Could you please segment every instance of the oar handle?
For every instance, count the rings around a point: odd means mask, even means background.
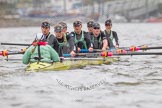
[[[89,50],[87,49],[82,49],[81,48],[80,53],[89,53]],[[99,49],[93,49],[93,52],[101,52],[103,50]]]
[[[71,57],[71,55],[69,54],[63,54],[63,57]]]
[[[81,48],[80,53],[88,53],[90,51],[86,49],[82,49]]]

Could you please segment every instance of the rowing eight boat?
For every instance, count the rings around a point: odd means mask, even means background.
[[[107,57],[105,58],[98,58],[92,59],[94,58],[84,59],[78,59],[80,60],[73,59],[65,60],[61,62],[48,63],[42,62],[37,63],[37,62],[29,64],[26,69],[27,72],[47,71],[51,71],[66,70],[80,68],[82,68],[88,65],[94,65],[109,64],[115,61],[118,61],[119,59],[119,57]]]

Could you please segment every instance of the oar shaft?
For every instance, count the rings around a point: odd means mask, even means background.
[[[77,57],[79,58],[75,57],[72,57],[68,58],[60,57],[61,60],[104,60],[104,58],[83,58]],[[17,59],[13,58],[15,59],[11,58],[6,58],[3,60],[8,60],[6,61],[10,60],[13,61],[17,61],[20,60],[18,61],[23,60],[19,58],[19,59]],[[51,62],[52,62],[52,61],[51,60]]]
[[[60,58],[63,60],[104,60],[104,58]]]
[[[24,54],[24,52],[20,51],[11,51],[13,52],[5,51],[0,51],[0,55],[5,56],[18,54]]]
[[[146,50],[153,49],[162,49],[162,46],[157,46],[159,47],[136,47],[124,48],[120,50],[133,51]]]
[[[143,50],[156,49],[162,49],[162,46],[157,46],[159,47],[129,47],[131,48],[125,47],[121,47],[118,49],[110,49],[105,51],[109,51],[107,52],[112,51],[114,50],[115,52],[115,50],[118,51],[120,50],[120,52],[125,51],[136,51]],[[90,51],[86,49],[82,49],[81,48],[80,53],[87,53]],[[102,52],[102,50],[100,49],[93,49],[93,52]]]
[[[24,52],[18,52],[14,51],[16,52],[8,52],[8,55],[12,55],[19,54],[24,54]]]
[[[101,56],[106,57],[116,55],[116,56],[120,56],[133,55],[162,55],[162,52],[132,52],[118,53],[107,52],[103,52],[102,51]]]
[[[32,44],[25,44],[13,43],[1,43],[1,45],[10,45],[23,46],[30,46]]]
[[[82,49],[81,48],[80,53],[89,53],[89,50],[87,49]],[[103,50],[97,49],[93,49],[93,52],[101,52]]]
[[[90,58],[84,57],[86,58],[74,57],[70,57],[66,58],[64,57],[60,57],[61,60],[105,60],[105,59],[101,57],[99,58],[93,58],[95,57]],[[19,61],[23,59],[21,58],[17,58],[19,59],[13,58],[5,58],[4,60],[10,61],[8,60],[13,61]],[[52,60],[51,62],[53,62]]]
[[[143,48],[139,48],[142,50],[155,49],[162,49],[162,47],[160,46],[158,47],[151,47]]]
[[[101,56],[101,53],[76,53],[76,56],[80,56],[89,57],[96,57]],[[69,54],[63,54],[63,57],[71,57],[71,55]]]
[[[76,56],[84,56],[88,53],[76,53]],[[63,57],[71,57],[71,55],[69,54],[63,54]]]
[[[124,55],[122,56],[127,55],[162,55],[162,53],[160,52],[150,52],[152,53],[148,52],[150,53],[144,52],[141,53],[135,52],[131,53],[129,53],[123,54],[125,53],[117,54],[112,54],[115,55]]]
[[[89,50],[87,49],[81,49],[79,53],[89,53]],[[102,52],[104,50],[98,49],[93,49],[93,53],[96,52]],[[105,50],[107,51],[111,51],[116,50],[114,47],[113,49]]]

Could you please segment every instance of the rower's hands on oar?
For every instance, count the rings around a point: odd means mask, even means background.
[[[36,41],[32,43],[33,46],[37,46],[38,45],[38,41]]]
[[[115,48],[118,49],[119,49],[119,45],[115,45]]]
[[[72,57],[75,57],[76,53],[73,51],[71,51],[70,54]]]
[[[102,51],[105,51],[109,49],[109,47],[104,47],[103,46]]]
[[[78,49],[77,51],[80,52],[81,50],[78,46],[77,50]]]
[[[93,48],[91,46],[88,50],[89,52],[93,52]]]

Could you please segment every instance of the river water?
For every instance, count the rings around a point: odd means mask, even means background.
[[[65,71],[60,71],[29,73],[24,72],[26,65],[22,64],[20,60],[16,61],[9,60],[5,62],[4,57],[0,57],[0,104],[1,108],[161,108],[162,106],[162,63],[162,55],[152,55],[144,56],[122,56],[120,62],[115,62],[109,65],[93,66],[88,66],[82,69],[69,70]],[[120,39],[120,46],[126,46],[128,47],[133,45],[137,46],[145,44],[149,46],[162,46],[162,24],[133,23],[133,24],[113,24],[113,30],[117,31],[118,35]],[[40,27],[21,27],[19,28],[0,28],[0,35],[1,37],[0,42],[27,43],[31,43],[34,38],[35,33],[40,32]],[[24,46],[7,46],[1,45],[0,50],[8,49],[9,50],[20,50]],[[11,59],[21,59],[22,55],[13,55],[8,57]],[[69,24],[68,31],[72,30],[72,26]],[[157,51],[162,52],[162,50],[149,50],[152,51]],[[84,24],[83,29],[86,30],[86,26]],[[50,31],[53,32],[53,26]],[[104,27],[102,24],[102,30]]]

